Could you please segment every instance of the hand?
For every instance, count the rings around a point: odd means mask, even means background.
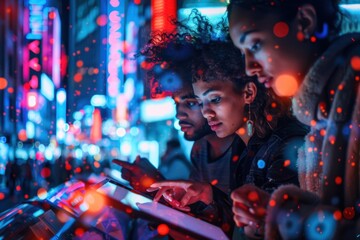
[[[251,233],[255,234],[255,237],[260,237],[258,235],[263,233],[262,228],[263,230],[264,225],[266,212],[266,208],[270,198],[270,194],[264,191],[253,185],[248,184],[238,188],[232,192],[231,197],[233,201],[233,205],[234,221],[238,227],[245,227],[245,234],[249,234]]]
[[[190,181],[165,181],[163,182],[158,182],[151,185],[148,191],[154,191],[159,190],[155,196],[154,201],[158,201],[163,196],[166,201],[173,207],[183,211],[190,211],[190,207],[187,205],[200,201],[204,202],[206,204],[210,204],[213,200],[213,196],[212,189],[210,184]]]
[[[150,163],[148,159],[144,158],[140,158],[138,155],[133,163],[131,163],[115,159],[112,162],[121,166],[122,167],[121,171],[121,175],[123,179],[127,180],[134,189],[142,192],[146,192],[146,188],[147,190],[153,182],[164,180],[164,178],[158,170]]]

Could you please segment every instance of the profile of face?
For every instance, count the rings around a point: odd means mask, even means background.
[[[230,36],[235,46],[241,50],[245,57],[246,69],[247,75],[252,76],[256,75],[259,81],[267,87],[272,87],[277,95],[284,96],[291,96],[295,94],[315,56],[311,46],[309,48],[309,42],[299,38],[299,32],[306,34],[307,33],[311,34],[314,27],[311,16],[314,10],[313,8],[304,8],[298,14],[299,18],[296,17],[288,23],[281,21],[279,16],[274,13],[269,13],[265,14],[257,10],[247,10],[235,5],[232,9],[229,18]]]
[[[179,124],[184,134],[185,139],[191,141],[196,141],[212,132],[206,120],[201,113],[200,107],[194,95],[193,90],[190,85],[189,87],[185,87],[173,93],[173,98],[175,102],[176,106],[176,117],[179,121]]]
[[[236,92],[233,82],[228,80],[207,82],[199,80],[193,84],[194,93],[199,104],[203,115],[206,119],[211,128],[216,134],[218,137],[223,138],[235,133],[237,131],[244,126],[244,110],[245,104],[244,93]]]

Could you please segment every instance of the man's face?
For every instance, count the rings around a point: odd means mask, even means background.
[[[179,119],[179,124],[186,140],[195,141],[203,137],[212,132],[206,120],[202,115],[201,110],[197,101],[194,96],[193,90],[190,85],[189,87],[185,87],[173,93],[173,98],[175,102],[176,106],[176,118]]]

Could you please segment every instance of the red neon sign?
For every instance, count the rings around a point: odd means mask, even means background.
[[[175,31],[176,27],[172,24],[171,23],[170,19],[175,19],[177,16],[177,7],[176,0],[151,0],[152,17],[151,24],[151,30],[154,32],[165,32],[170,33]]]

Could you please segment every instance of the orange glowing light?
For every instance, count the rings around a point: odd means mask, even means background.
[[[245,128],[240,128],[238,131],[239,136],[240,135],[244,135],[245,133]]]
[[[287,36],[289,32],[289,28],[287,23],[283,22],[279,22],[274,25],[273,30],[274,35],[278,37],[278,38],[282,38]]]
[[[353,56],[350,61],[350,63],[352,67],[355,71],[360,71],[360,56]]]
[[[321,129],[320,131],[320,135],[323,136],[327,135],[326,134],[326,130],[325,129]]]
[[[157,230],[159,234],[160,235],[164,236],[168,235],[170,229],[169,228],[166,224],[160,224],[157,228]]]
[[[80,73],[76,73],[74,76],[74,81],[77,82],[81,82],[83,78],[82,74]]]
[[[315,137],[314,136],[310,136],[309,139],[310,142],[314,142],[315,141]]]
[[[341,220],[342,216],[342,215],[341,211],[338,210],[334,212],[333,215],[334,219],[337,221]]]
[[[274,207],[276,205],[276,201],[272,199],[269,201],[269,206]]]
[[[37,196],[41,199],[45,199],[47,196],[47,190],[43,188],[39,188],[41,189],[38,189],[37,194]]]
[[[78,60],[76,63],[76,66],[80,68],[81,67],[83,66],[83,61],[82,60]]]
[[[215,186],[216,185],[218,184],[218,180],[216,179],[215,179],[211,181],[211,185]]]
[[[4,78],[0,77],[0,90],[2,90],[6,88],[8,84],[7,80]]]
[[[274,86],[274,90],[278,96],[294,96],[298,89],[298,83],[295,77],[292,77],[294,76],[283,74],[285,75],[280,75],[275,81]]]
[[[10,87],[7,89],[9,91],[7,92],[11,94],[14,93],[14,88]]]
[[[94,161],[94,167],[96,168],[100,168],[100,163],[96,161]]]
[[[91,191],[90,191],[86,193],[84,198],[84,202],[89,206],[89,210],[87,211],[94,212],[98,212],[103,209],[105,202],[104,198],[102,196]]]
[[[289,160],[285,160],[284,163],[284,167],[287,167],[291,165],[291,161]]]
[[[22,141],[26,141],[27,140],[27,136],[26,131],[27,130],[23,129],[19,131],[18,136],[19,140]]]
[[[269,113],[266,117],[267,121],[270,122],[273,120],[273,116],[270,114]]]
[[[49,16],[48,14],[49,18],[50,19],[55,19],[56,16],[56,12],[49,12]]]
[[[140,180],[141,183],[143,187],[147,188],[151,187],[149,186],[152,185],[155,181],[154,179],[146,176],[143,176]]]

